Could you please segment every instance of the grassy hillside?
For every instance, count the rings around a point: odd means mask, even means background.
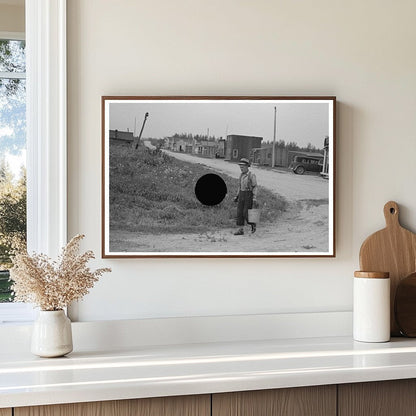
[[[170,233],[190,233],[210,231],[235,226],[236,205],[233,201],[238,185],[238,180],[220,173],[227,186],[228,193],[224,200],[216,206],[210,207],[202,205],[195,196],[194,191],[196,182],[202,175],[216,172],[200,165],[180,161],[164,154],[158,155],[151,155],[142,147],[133,151],[129,145],[115,143],[110,146],[110,229],[133,231],[157,234]],[[261,206],[267,200],[267,205],[262,207],[261,222],[272,222],[276,220],[287,205],[286,201],[276,196],[263,188],[259,187],[258,200]]]

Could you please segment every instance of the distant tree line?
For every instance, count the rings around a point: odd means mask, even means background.
[[[205,141],[215,141],[218,139],[214,136],[209,136],[200,134],[184,133],[176,133],[170,137],[180,140],[184,140],[189,141],[193,140],[200,141],[204,140]]]
[[[288,150],[293,151],[297,151],[315,153],[323,153],[323,152],[322,148],[319,148],[309,142],[306,146],[299,146],[298,143],[293,141],[285,142],[285,140],[277,140],[275,146],[281,148],[285,148]],[[267,141],[262,143],[262,147],[273,144],[273,142],[271,141]]]

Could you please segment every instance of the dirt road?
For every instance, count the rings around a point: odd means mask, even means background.
[[[328,181],[314,175],[298,175],[282,170],[269,170],[252,166],[251,171],[255,173],[259,184],[273,192],[286,198],[289,203],[289,208],[275,224],[260,223],[256,232],[252,235],[247,227],[243,236],[234,236],[236,228],[222,229],[200,234],[179,234],[159,236],[133,233],[112,231],[111,240],[111,252],[165,252],[182,253],[186,252],[207,253],[237,253],[294,254],[315,255],[329,253],[329,236],[328,229],[329,217],[328,194]],[[223,159],[206,159],[187,154],[164,151],[170,155],[178,159],[192,163],[198,163],[210,167],[219,173],[223,173],[236,178],[241,174],[237,164],[224,161]]]
[[[276,170],[268,170],[253,166],[249,169],[256,174],[258,184],[284,197],[290,202],[307,199],[312,199],[317,200],[324,199],[328,199],[328,182],[317,175],[297,175],[287,171],[275,169]],[[238,178],[240,175],[240,170],[237,164],[228,162],[222,159],[214,159],[202,158],[188,154],[165,151],[169,155],[178,159],[192,163],[198,163],[212,168],[219,172],[224,173],[232,177]]]

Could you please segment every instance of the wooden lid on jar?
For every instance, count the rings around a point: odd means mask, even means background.
[[[389,272],[371,271],[372,272],[362,271],[355,271],[354,273],[354,277],[361,278],[380,278],[384,279],[389,278]]]

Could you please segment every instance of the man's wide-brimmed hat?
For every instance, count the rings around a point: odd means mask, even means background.
[[[249,167],[250,165],[250,161],[246,158],[241,158],[238,164],[240,165],[247,166]]]

